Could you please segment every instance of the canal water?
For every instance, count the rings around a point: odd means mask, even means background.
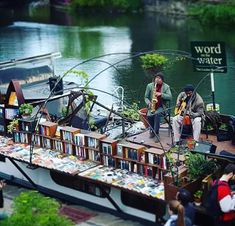
[[[9,10],[9,15],[4,10],[4,16],[1,20],[11,21],[11,24],[0,27],[0,61],[23,58],[53,52],[61,52],[62,58],[55,60],[55,74],[62,76],[73,66],[78,70],[83,70],[89,74],[91,81],[90,86],[102,91],[94,91],[99,95],[99,99],[105,104],[111,104],[113,97],[103,92],[112,93],[117,86],[122,86],[125,91],[125,99],[129,104],[138,103],[140,108],[144,106],[143,98],[146,84],[150,81],[141,67],[141,63],[138,57],[130,58],[131,54],[148,51],[157,50],[167,53],[173,59],[177,50],[190,55],[190,41],[218,41],[225,42],[228,69],[226,73],[215,73],[215,100],[220,106],[220,111],[227,114],[235,114],[235,44],[234,40],[235,30],[216,26],[203,26],[197,21],[186,18],[178,18],[152,13],[125,15],[96,15],[92,13],[88,15],[82,15],[74,13],[70,13],[45,7],[37,7],[33,4],[24,8],[15,10]],[[192,62],[189,58],[173,64],[169,69],[165,70],[165,81],[171,86],[173,95],[172,108],[177,95],[188,82],[198,86],[198,91],[202,96],[206,104],[212,102],[210,76],[206,73],[193,72]],[[80,85],[80,80],[72,74],[64,76],[64,80],[76,82]],[[80,65],[84,60],[100,56],[104,56],[89,61]],[[0,79],[3,83],[3,78]]]

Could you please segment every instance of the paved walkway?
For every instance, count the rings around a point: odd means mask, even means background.
[[[86,208],[82,206],[76,205],[69,205],[70,206],[80,209],[81,211],[84,210],[89,212],[90,213],[94,213],[95,216],[84,222],[78,224],[76,225],[83,226],[121,226],[119,225],[126,226],[144,226],[138,222],[133,221],[129,220],[126,220],[111,214],[103,212],[95,211],[91,209]],[[27,191],[27,189],[16,186],[11,185],[7,185],[4,189],[3,193],[4,195],[4,208],[7,213],[10,214],[12,213],[12,205],[14,197],[18,196],[21,192],[26,191]],[[67,205],[69,204],[65,204],[65,205],[69,206]]]

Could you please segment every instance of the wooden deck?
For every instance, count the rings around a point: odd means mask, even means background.
[[[160,133],[160,142],[156,142],[156,138],[149,138],[149,132],[148,130],[136,135],[132,136],[126,139],[128,140],[128,141],[139,144],[142,144],[148,147],[152,147],[160,149],[165,149],[163,150],[168,151],[172,146],[172,141],[171,136],[168,132],[168,129],[166,128],[161,128]]]
[[[148,147],[152,147],[160,149],[165,149],[163,150],[168,151],[173,145],[172,140],[171,131],[168,130],[167,126],[162,126],[164,127],[160,129],[160,142],[155,142],[156,138],[149,138],[149,132],[148,130],[136,135],[129,137],[127,140],[134,143],[141,144],[142,144]],[[234,154],[234,159],[235,157],[235,145],[232,145],[231,140],[229,141],[224,141],[218,142],[217,139],[216,135],[210,135],[206,136],[206,134],[201,134],[200,139],[201,142],[209,143],[214,145],[216,146],[216,150],[215,154],[220,154],[221,151],[226,151],[232,154]]]

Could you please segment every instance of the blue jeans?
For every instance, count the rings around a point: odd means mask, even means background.
[[[159,130],[160,126],[161,118],[163,115],[163,108],[157,108],[159,109],[155,112],[153,113],[155,114],[149,114],[147,115],[148,121],[150,125],[150,132],[154,132],[153,131],[157,134],[159,134]]]

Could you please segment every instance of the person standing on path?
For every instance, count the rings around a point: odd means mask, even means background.
[[[0,184],[0,220],[7,218],[7,215],[4,210],[4,202],[3,193],[3,189],[6,185],[6,184],[3,179],[2,181],[1,179]]]

